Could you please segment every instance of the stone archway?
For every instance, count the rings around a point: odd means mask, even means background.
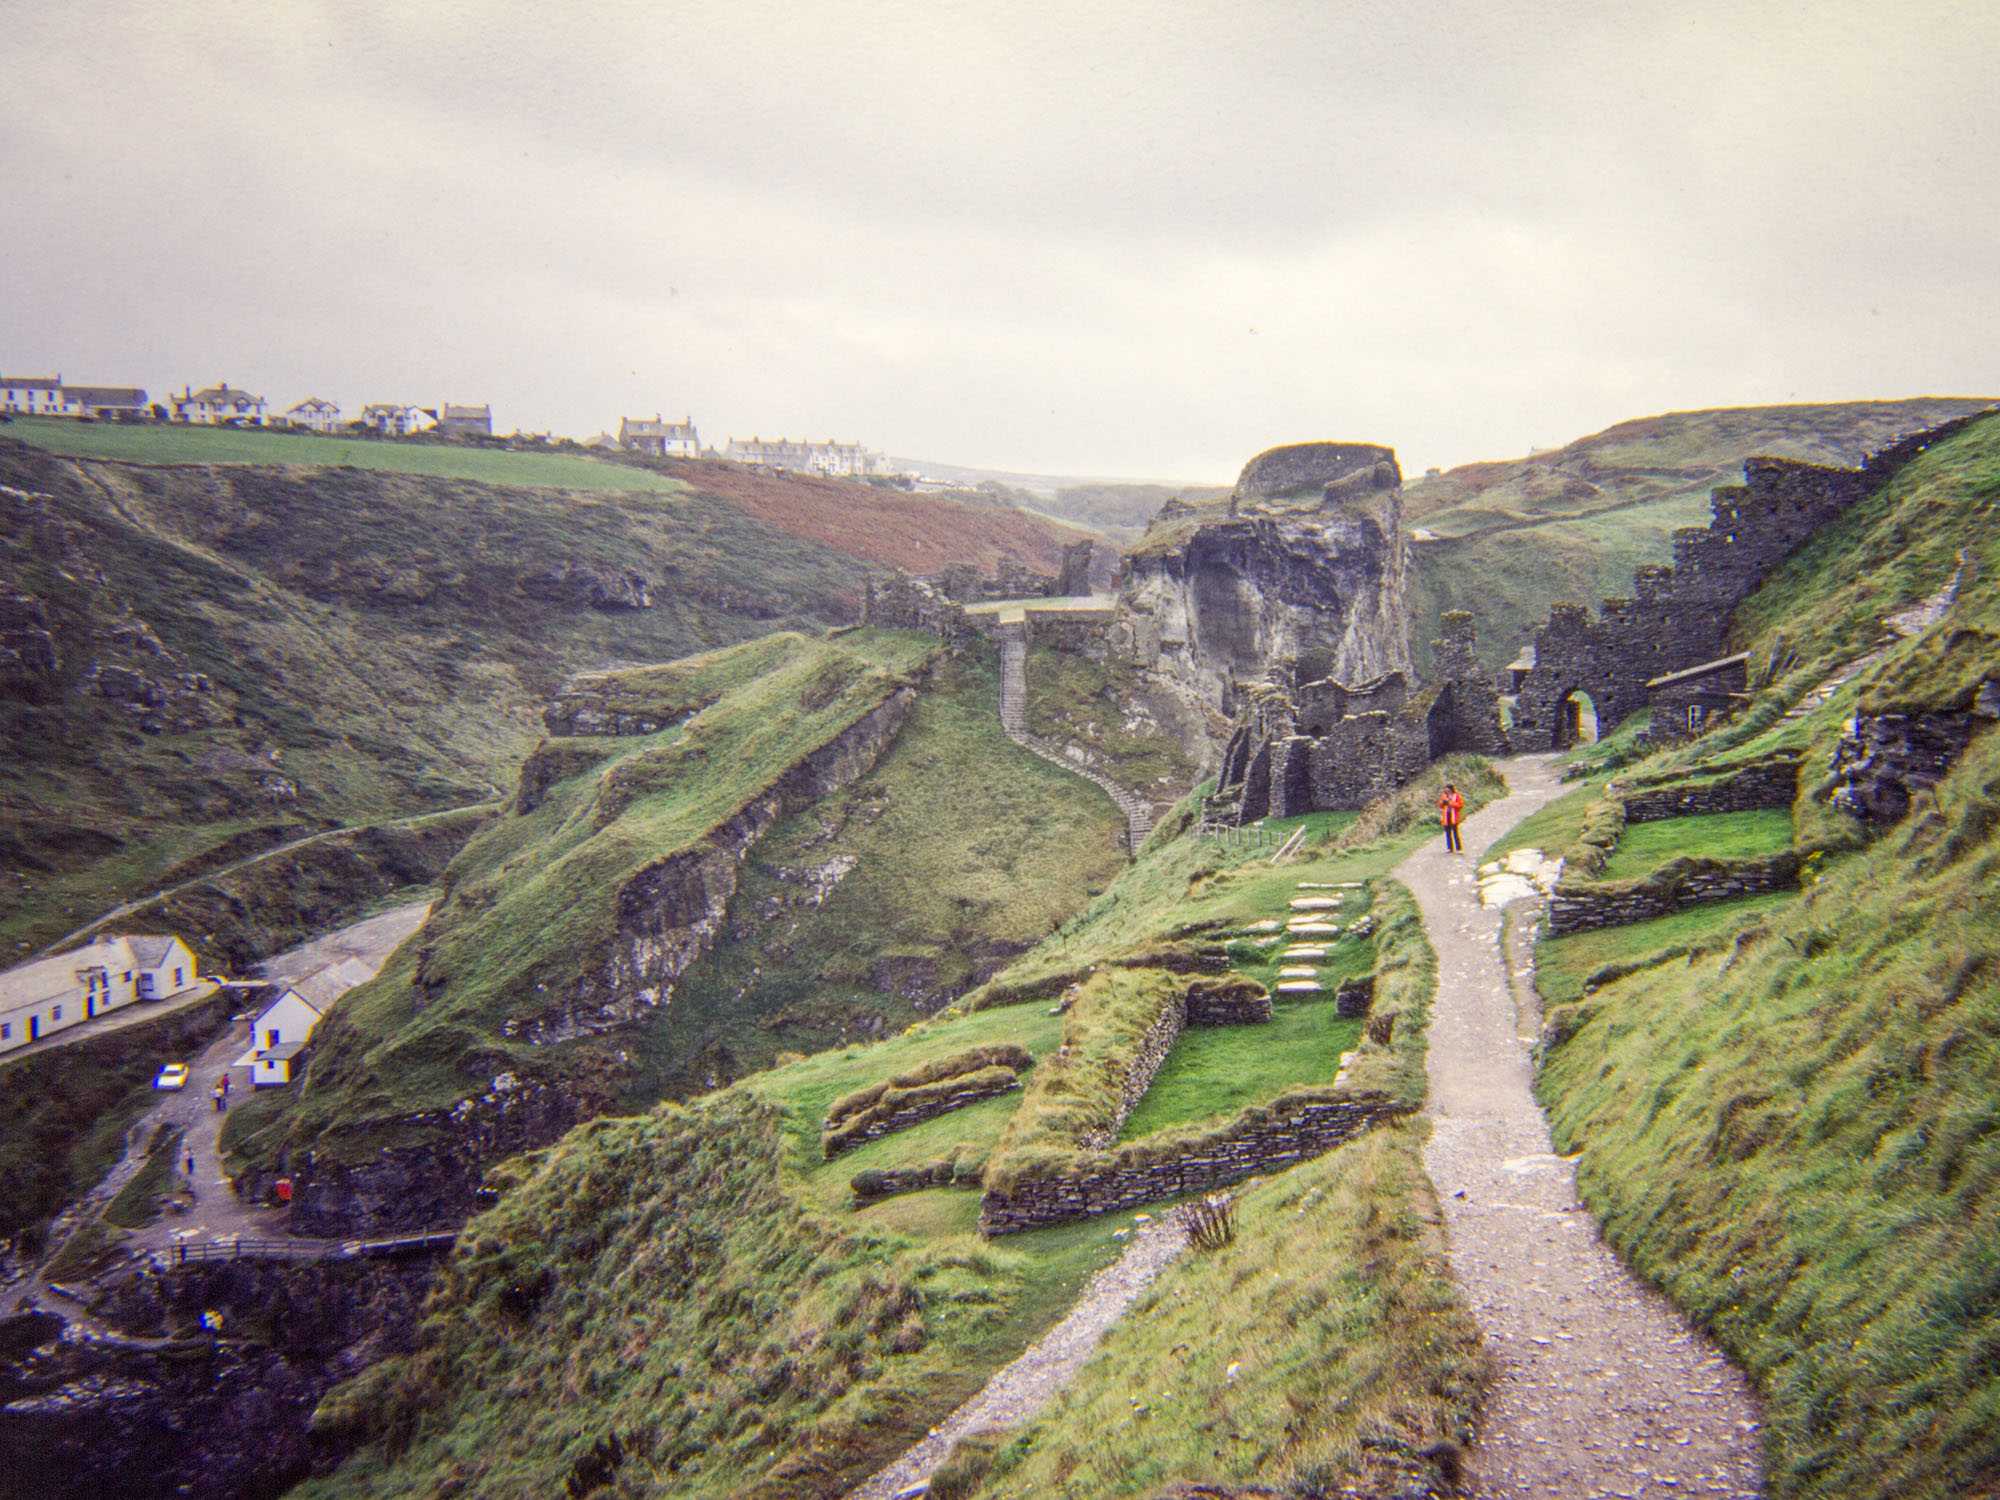
[[[1573,688],[1558,701],[1554,718],[1552,749],[1562,750],[1580,744],[1593,742],[1599,738],[1599,716],[1595,702],[1589,693],[1581,688]]]

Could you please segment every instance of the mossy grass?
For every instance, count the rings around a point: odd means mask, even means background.
[[[1332,1083],[1342,1053],[1359,1043],[1362,1022],[1338,1018],[1331,1000],[1283,1001],[1275,1006],[1271,1022],[1251,1025],[1190,1027],[1182,1032],[1167,1060],[1119,1135],[1128,1141],[1192,1121],[1233,1116],[1250,1105],[1262,1104],[1295,1088]]]
[[[1725,950],[1739,934],[1760,929],[1771,915],[1798,900],[1795,892],[1777,892],[1693,907],[1652,920],[1543,939],[1536,946],[1536,984],[1544,1000],[1553,1006],[1582,999],[1594,978],[1629,968],[1689,959],[1689,955]]]
[[[1097,767],[1119,784],[1145,793],[1191,785],[1196,767],[1178,738],[1150,727],[1128,727],[1124,697],[1140,684],[1140,673],[1116,661],[1038,646],[1030,649],[1026,666],[1028,731],[1038,736],[1089,751]]]

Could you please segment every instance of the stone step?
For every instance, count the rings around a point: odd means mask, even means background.
[[[1339,933],[1340,927],[1336,924],[1311,920],[1296,920],[1288,924],[1288,932],[1296,936],[1305,935],[1330,937]]]
[[[1324,993],[1324,987],[1316,980],[1294,980],[1281,982],[1275,987],[1278,994],[1315,994]]]
[[[1278,973],[1279,980],[1308,979],[1313,979],[1317,977],[1317,969],[1309,965],[1283,966]]]
[[[1302,897],[1293,899],[1288,903],[1294,911],[1329,911],[1339,909],[1344,903],[1341,897]]]
[[[1285,950],[1280,956],[1281,960],[1322,960],[1327,956],[1328,950],[1325,946],[1295,946]]]

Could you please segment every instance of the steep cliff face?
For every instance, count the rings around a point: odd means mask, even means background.
[[[1407,557],[1393,454],[1367,445],[1306,445],[1320,462],[1254,460],[1246,471],[1253,503],[1234,515],[1211,509],[1185,513],[1154,533],[1128,560],[1120,595],[1124,650],[1212,711],[1234,712],[1237,686],[1258,679],[1282,657],[1313,658],[1317,674],[1356,684],[1410,668],[1406,591]],[[1294,487],[1301,473],[1324,488],[1318,504],[1286,510],[1257,503],[1254,498],[1273,485]],[[1333,468],[1327,449],[1338,449],[1347,471],[1322,478]]]

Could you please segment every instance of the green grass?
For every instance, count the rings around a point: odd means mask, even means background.
[[[1593,781],[1578,786],[1517,823],[1489,846],[1480,856],[1482,863],[1500,858],[1518,849],[1535,848],[1547,855],[1573,858],[1591,818],[1592,806],[1604,797],[1603,782]]]
[[[1536,944],[1537,987],[1549,1005],[1564,1004],[1583,998],[1587,980],[1606,971],[1675,960],[1727,946],[1735,934],[1767,922],[1771,915],[1799,899],[1795,893],[1779,892],[1698,906],[1648,921],[1543,939]]]
[[[1677,857],[1732,859],[1768,855],[1792,846],[1792,820],[1788,809],[1767,809],[1695,816],[1628,824],[1600,877],[1608,881],[1643,877]]]
[[[2000,1075],[2000,917],[1993,900],[2000,863],[1989,833],[2000,817],[2000,746],[1989,733],[1944,785],[1940,808],[1837,867],[1807,895],[1764,915],[1771,933],[1745,950],[1649,969],[1597,991],[1541,1079],[1560,1150],[1581,1150],[1580,1185],[1614,1246],[1720,1338],[1765,1393],[1770,1488],[1775,1497],[1943,1497],[1977,1493],[2000,1469],[2000,1268],[1990,1227],[2000,1209],[2000,1133],[1994,1130],[1994,1078]]]
[[[1269,1024],[1190,1027],[1183,1031],[1150,1088],[1121,1130],[1120,1140],[1132,1140],[1172,1126],[1234,1114],[1251,1105],[1264,1103],[1292,1088],[1332,1083],[1341,1053],[1358,1044],[1361,1021],[1338,1019],[1332,999],[1279,1002]]]
[[[993,1500],[1046,1497],[1158,1496],[1174,1483],[1275,1486],[1256,1492],[1286,1496],[1435,1493],[1443,1477],[1429,1459],[1452,1455],[1467,1442],[1486,1369],[1475,1325],[1454,1297],[1436,1203],[1420,1162],[1421,1125],[1390,1125],[1242,1193],[1235,1242],[1215,1253],[1189,1253],[1167,1269],[1106,1336],[1099,1351],[1045,1413],[999,1443],[978,1484],[960,1492]]]
[[[630,1098],[677,1094],[766,1065],[780,1052],[836,1045],[875,1025],[899,1028],[975,985],[1085,905],[1124,866],[1122,817],[1098,789],[1008,742],[996,717],[997,656],[982,642],[940,663],[895,744],[867,776],[775,825],[746,863],[736,905],[744,915],[682,982],[666,1015],[638,1040],[642,1067]],[[849,865],[829,891],[801,876]]]
[[[139,1229],[159,1218],[159,1198],[173,1189],[179,1167],[180,1145],[184,1133],[181,1128],[163,1123],[156,1127],[141,1168],[120,1190],[106,1207],[102,1216],[106,1222],[123,1229]]]
[[[26,418],[11,423],[3,434],[61,455],[156,465],[217,464],[347,467],[527,488],[681,493],[688,487],[679,480],[648,470],[604,462],[583,455],[516,452],[442,443],[391,441],[300,433],[165,425],[87,424],[71,420]]]

